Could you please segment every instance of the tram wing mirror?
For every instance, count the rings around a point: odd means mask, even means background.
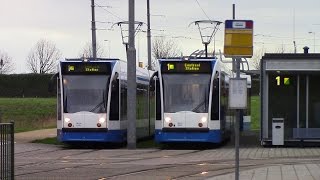
[[[150,91],[154,91],[155,89],[155,82],[158,78],[158,72],[156,72],[151,76],[149,85],[150,87]]]
[[[117,84],[118,76],[119,76],[117,72],[116,72],[113,78],[111,86],[112,90],[112,91],[116,91],[117,90],[117,86],[118,82]]]
[[[54,74],[50,79],[48,85],[48,92],[52,93],[54,90],[54,85],[55,85],[58,74],[58,73]]]

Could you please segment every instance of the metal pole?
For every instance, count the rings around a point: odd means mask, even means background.
[[[239,109],[237,109],[236,112],[235,133],[235,180],[239,180],[239,138],[240,120],[240,116],[241,114]],[[240,58],[236,58],[236,78],[239,79],[240,79],[240,63],[241,59]]]
[[[233,4],[233,19],[235,19],[235,4]]]
[[[150,25],[151,27],[150,20],[150,0],[147,0],[147,27],[148,25],[147,30],[147,38],[148,54],[148,70],[151,70],[151,29]]]
[[[128,0],[129,2],[129,41],[127,53],[128,62],[127,63],[127,79],[128,83],[127,98],[127,115],[128,119],[127,134],[127,145],[128,149],[135,149],[136,147],[136,53],[134,36],[135,34],[135,1],[133,0]]]
[[[95,18],[95,5],[94,0],[91,0],[91,5],[92,19],[91,23],[92,37],[92,45],[93,59],[96,60],[96,33]]]
[[[216,45],[215,38],[215,34],[213,38],[214,38],[214,55],[213,53],[214,57],[216,53],[215,51]]]
[[[239,137],[240,119],[240,109],[236,110],[236,120],[234,129],[235,131],[235,180],[239,180]],[[234,58],[234,61],[236,61],[236,78],[239,79],[240,79],[240,64],[241,58]],[[235,19],[235,4],[233,4],[233,19]]]
[[[207,43],[203,44],[205,45],[205,56],[207,59],[208,55],[207,48],[208,44]]]

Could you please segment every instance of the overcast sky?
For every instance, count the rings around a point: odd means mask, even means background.
[[[316,51],[320,50],[319,44],[320,26],[319,0],[267,0],[263,1],[258,0],[151,0],[151,27],[153,36],[165,36],[169,39],[173,38],[185,56],[196,50],[203,49],[198,31],[195,25],[188,26],[192,21],[209,19],[223,21],[232,18],[232,3],[236,2],[236,19],[252,19],[254,23],[254,42],[255,49],[263,48],[270,52],[282,48],[289,52],[293,52],[293,38],[295,37],[298,52],[302,52],[302,47],[309,46],[312,53],[314,49],[314,35],[307,32],[315,32]],[[8,53],[13,59],[16,66],[15,73],[28,73],[26,66],[26,58],[30,50],[38,40],[43,38],[54,42],[61,51],[64,58],[73,58],[78,57],[84,45],[91,40],[91,0],[0,0],[0,50]],[[128,20],[128,0],[96,0],[96,5],[105,6],[104,8],[96,7],[96,21],[110,23],[97,23],[97,37],[98,43],[104,47],[106,57],[112,57],[125,59],[125,49],[122,43],[120,29],[117,25],[111,30],[105,30],[111,28],[112,23]],[[147,63],[146,33],[142,32],[136,36],[137,57]],[[146,0],[136,0],[136,20],[146,22]],[[224,26],[222,25],[216,36],[216,49],[223,49]],[[146,24],[141,28],[146,31]],[[213,49],[213,42],[209,47]]]

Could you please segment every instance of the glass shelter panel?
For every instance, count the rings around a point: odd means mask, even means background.
[[[308,128],[320,128],[320,95],[319,97],[320,87],[319,80],[320,76],[318,75],[309,75],[309,87],[308,100],[309,102],[308,106],[309,110],[308,117],[309,115],[308,122]]]
[[[299,100],[298,106],[299,106],[298,114],[299,112],[298,128],[306,128],[307,118],[306,110],[306,106],[307,88],[307,80],[306,75],[299,75],[299,98],[298,96]]]

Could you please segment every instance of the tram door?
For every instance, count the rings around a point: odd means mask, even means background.
[[[269,127],[272,127],[272,118],[284,118],[284,138],[292,138],[293,128],[297,127],[297,88],[297,75],[288,74],[282,73],[278,73],[274,72],[276,73],[269,74],[268,83],[269,81],[269,87],[268,92],[269,90],[268,106],[269,112],[268,117]],[[269,128],[269,135],[272,135],[272,128]]]

